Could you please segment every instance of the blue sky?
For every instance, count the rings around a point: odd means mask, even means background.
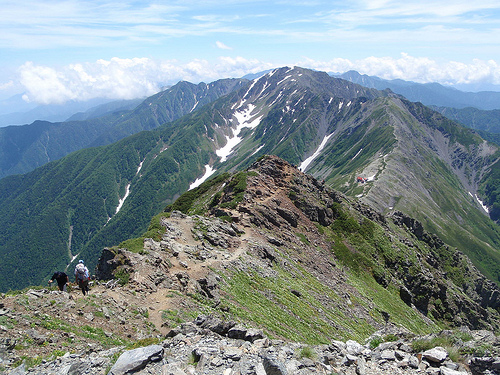
[[[0,0],[0,99],[23,91],[26,100],[39,103],[59,103],[68,100],[86,100],[94,97],[129,98],[150,95],[161,87],[185,79],[195,83],[229,77],[237,77],[280,66],[295,65],[333,72],[343,72],[353,69],[363,73],[389,79],[398,78],[420,82],[439,82],[445,84],[500,84],[500,2],[496,0],[396,1],[384,0],[334,1],[309,0],[255,1],[236,0],[232,1],[145,1],[55,0]]]

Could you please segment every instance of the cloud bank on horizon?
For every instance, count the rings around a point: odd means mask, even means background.
[[[247,74],[256,73],[277,67],[270,63],[256,60],[248,60],[240,58],[221,57],[215,64],[205,60],[196,60],[183,64],[173,61],[158,61],[146,58],[99,60],[95,63],[73,64],[57,69],[28,62],[19,68],[20,81],[25,91],[23,98],[27,101],[43,104],[63,103],[70,100],[81,101],[97,98],[124,99],[131,99],[153,95],[165,86],[184,80],[195,83],[202,82],[210,82],[220,78],[241,77]],[[500,68],[496,62],[476,60],[469,64],[450,62],[441,64],[427,58],[417,58],[404,54],[399,59],[370,57],[355,61],[340,58],[329,61],[316,61],[308,58],[293,65],[329,72],[343,72],[355,70],[363,74],[373,75],[386,79],[402,79],[419,82],[438,82],[451,85],[484,82],[500,83]]]
[[[300,66],[324,71],[341,73],[350,70],[387,79],[403,79],[422,83],[435,82],[449,85],[466,84],[500,85],[500,5],[497,0],[482,0],[478,1],[450,0],[441,4],[428,0],[358,0],[350,2],[314,0],[303,1],[283,0],[272,2],[261,0],[233,0],[213,1],[171,0],[167,5],[151,0],[138,1],[92,0],[3,0],[0,27],[0,94],[23,92],[25,101],[47,104],[96,98],[127,99],[147,96],[181,80],[197,83],[230,77],[238,77],[282,66]]]

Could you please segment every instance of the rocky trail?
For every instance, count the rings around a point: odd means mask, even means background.
[[[180,311],[195,311],[198,306],[182,295],[194,287],[193,281],[210,279],[210,269],[223,266],[243,255],[248,249],[248,240],[255,242],[259,237],[248,227],[240,227],[219,222],[207,227],[208,221],[175,213],[165,222],[167,232],[163,239],[164,243],[146,240],[145,255],[121,252],[127,265],[134,268],[133,276],[125,286],[118,285],[117,280],[93,283],[90,294],[85,297],[74,287],[67,293],[47,289],[33,290],[15,295],[2,295],[0,310],[0,367],[5,374],[144,374],[272,375],[298,374],[393,375],[433,374],[440,375],[496,374],[500,361],[491,355],[500,350],[500,342],[492,332],[463,330],[461,337],[468,337],[468,342],[461,342],[456,333],[444,331],[439,335],[418,338],[392,325],[387,326],[362,343],[351,340],[345,342],[333,340],[330,344],[314,346],[266,338],[261,330],[250,329],[231,321],[224,321],[208,316],[198,316],[190,323],[179,323],[187,320],[189,315],[176,315]],[[488,356],[477,358],[456,357],[456,352],[438,346],[430,350],[415,351],[412,345],[417,340],[438,342],[439,337],[455,337],[457,345],[463,348],[483,345]],[[205,229],[204,238],[210,238],[210,233],[217,233],[218,242],[225,244],[207,256],[203,251],[208,245],[196,238],[200,224]],[[158,278],[158,271],[167,261],[170,280]],[[238,242],[220,235],[233,230],[240,234]],[[174,250],[170,253],[160,250],[163,245]],[[175,240],[175,247],[168,240]]]

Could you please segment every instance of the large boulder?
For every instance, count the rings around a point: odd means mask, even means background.
[[[160,345],[151,345],[149,346],[135,349],[124,352],[113,366],[108,374],[111,375],[122,375],[135,372],[144,368],[149,363],[153,361],[160,361],[163,357],[163,347]]]

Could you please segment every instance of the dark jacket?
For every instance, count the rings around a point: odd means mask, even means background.
[[[68,276],[64,272],[58,271],[54,273],[51,279],[52,280],[56,280],[59,285],[63,285],[67,283],[68,281]]]

